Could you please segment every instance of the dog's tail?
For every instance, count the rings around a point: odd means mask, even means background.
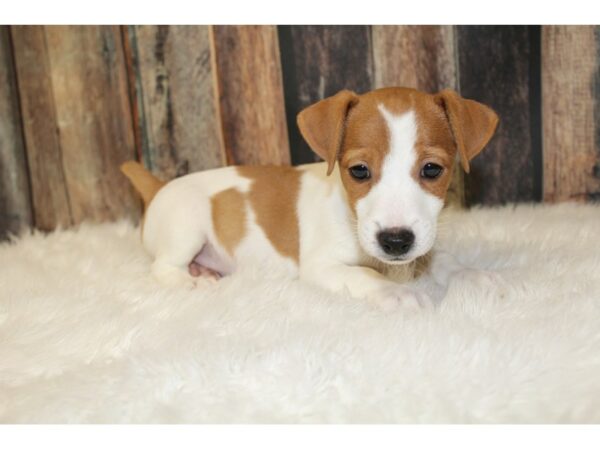
[[[120,166],[120,169],[130,181],[142,198],[144,205],[144,209],[146,209],[156,194],[166,183],[155,176],[147,170],[139,163],[135,161],[127,161]]]

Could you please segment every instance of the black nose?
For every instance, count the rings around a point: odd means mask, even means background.
[[[384,252],[390,255],[399,256],[407,253],[411,248],[415,240],[415,235],[411,230],[404,228],[391,228],[379,232],[377,236],[378,241]]]

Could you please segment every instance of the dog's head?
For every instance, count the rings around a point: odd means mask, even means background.
[[[366,253],[386,263],[399,264],[409,262],[429,251],[435,241],[437,218],[443,206],[457,151],[465,171],[469,172],[469,161],[479,153],[492,137],[499,120],[494,111],[480,103],[462,98],[451,89],[435,94],[429,94],[406,88],[383,88],[361,95],[345,90],[308,107],[298,114],[298,125],[303,136],[313,150],[327,162],[329,175],[337,162],[350,206],[356,217],[359,241]]]

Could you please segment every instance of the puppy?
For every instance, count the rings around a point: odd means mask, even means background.
[[[469,172],[469,161],[481,151],[493,135],[499,120],[495,112],[483,104],[463,98],[451,90],[430,94],[407,88],[383,88],[360,95],[344,90],[304,109],[296,118],[303,137],[324,162],[292,167],[262,166],[232,166],[190,174],[164,184],[134,162],[124,163],[122,170],[142,196],[146,207],[143,229],[143,245],[153,257],[152,272],[159,281],[172,285],[194,285],[198,276],[216,278],[233,273],[240,266],[275,263],[294,276],[332,291],[348,290],[353,297],[369,300],[385,307],[406,303],[416,304],[423,300],[420,295],[397,281],[409,278],[417,259],[426,256],[435,242],[438,215],[442,209],[457,153],[465,171]]]

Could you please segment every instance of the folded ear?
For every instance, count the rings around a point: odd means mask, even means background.
[[[299,113],[297,117],[297,122],[302,135],[313,151],[328,163],[328,167],[327,176],[332,172],[339,154],[343,139],[346,117],[351,106],[357,102],[358,96],[353,92],[347,90],[343,90],[333,96],[329,97],[314,104],[306,108]]]
[[[492,137],[496,129],[499,119],[496,113],[490,108],[482,104],[472,100],[465,99],[452,90],[448,89],[436,94],[436,101],[445,109],[454,137],[464,170],[468,173],[470,168],[469,161],[479,154]]]

